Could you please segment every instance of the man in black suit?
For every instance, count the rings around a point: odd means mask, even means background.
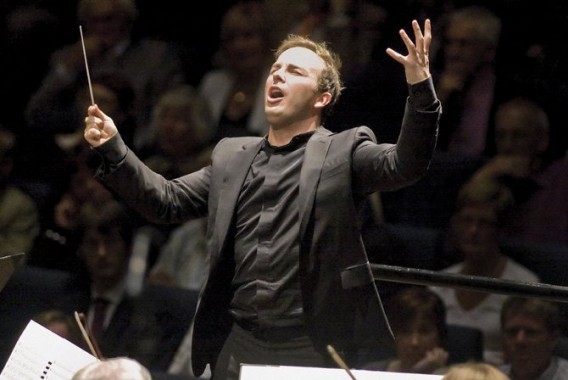
[[[57,307],[70,312],[77,311],[85,314],[87,325],[93,333],[104,357],[127,356],[138,360],[152,370],[166,370],[181,338],[171,346],[169,326],[160,316],[160,300],[153,299],[144,292],[136,297],[130,296],[127,290],[127,280],[133,239],[135,235],[137,224],[133,222],[133,214],[119,202],[111,200],[101,204],[86,204],[82,207],[80,215],[80,225],[81,235],[78,254],[84,265],[75,275],[70,277],[66,286],[67,291],[55,301]],[[183,335],[184,331],[180,330],[178,334]]]
[[[413,21],[414,43],[402,29],[400,35],[408,51],[406,57],[388,48],[387,53],[404,66],[410,93],[398,144],[378,144],[370,128],[360,127],[334,134],[322,126],[343,88],[339,74],[340,60],[325,45],[297,36],[289,36],[279,47],[265,85],[265,113],[270,126],[267,137],[248,137],[224,139],[215,148],[208,167],[169,182],[150,170],[125,146],[113,121],[96,106],[89,106],[84,138],[104,157],[96,176],[149,220],[165,223],[179,222],[207,215],[210,256],[208,279],[202,291],[193,327],[192,363],[194,374],[200,374],[209,363],[215,380],[238,379],[240,363],[284,365],[333,366],[326,352],[328,343],[348,359],[357,348],[357,322],[363,319],[370,306],[381,306],[360,233],[359,212],[369,194],[412,184],[425,174],[434,148],[441,107],[432,85],[428,56],[431,39],[431,25],[428,19],[422,31],[417,21]],[[377,329],[389,330],[386,317],[379,320]]]

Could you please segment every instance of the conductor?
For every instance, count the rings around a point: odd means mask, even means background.
[[[212,153],[210,166],[170,181],[148,169],[124,143],[112,119],[95,105],[89,107],[84,135],[89,144],[102,156],[102,162],[95,175],[109,188],[150,221],[164,223],[179,223],[192,218],[207,216],[210,254],[208,278],[202,289],[193,327],[192,364],[194,375],[200,375],[209,362],[214,380],[238,380],[240,363],[309,366],[333,366],[325,348],[330,344],[348,360],[357,348],[356,335],[357,323],[372,304],[382,308],[360,234],[359,212],[369,194],[378,191],[394,190],[413,183],[426,173],[435,146],[441,107],[434,90],[430,73],[428,54],[432,37],[430,21],[426,19],[423,32],[416,19],[412,23],[414,42],[403,29],[399,33],[407,50],[406,56],[387,48],[387,54],[403,65],[409,90],[401,132],[396,144],[378,144],[371,130],[361,125],[335,134],[323,126],[341,92],[340,60],[325,44],[295,35],[288,36],[279,46],[265,86],[265,113],[270,126],[267,136],[226,138],[219,142]],[[377,328],[390,331],[384,311]]]

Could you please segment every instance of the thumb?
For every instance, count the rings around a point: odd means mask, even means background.
[[[110,118],[95,104],[94,104],[90,106],[89,105],[88,113],[89,111],[89,115],[91,115],[97,117],[103,121]]]

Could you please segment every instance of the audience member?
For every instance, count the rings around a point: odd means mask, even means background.
[[[34,244],[29,262],[32,265],[74,272],[82,266],[76,254],[79,244],[81,209],[87,203],[101,204],[112,199],[112,194],[99,182],[92,175],[91,162],[93,152],[84,149],[73,164],[73,170],[67,183],[54,205],[44,217],[40,233]]]
[[[93,96],[99,106],[107,106],[114,118],[120,119],[125,125],[125,140],[133,142],[137,127],[133,109],[135,102],[135,92],[129,79],[121,73],[117,72],[104,72],[95,74],[91,78],[91,83]],[[71,161],[75,159],[81,149],[85,147],[84,141],[82,141],[82,124],[74,125],[62,126],[62,131],[54,136],[56,144],[69,156]],[[84,83],[76,89],[75,96],[74,106],[72,110],[76,115],[91,104],[90,91],[88,83]]]
[[[565,50],[557,48],[568,31],[568,23],[565,17],[568,12],[568,2],[548,1],[535,7],[536,3],[524,0],[519,1],[491,2],[491,5],[502,4],[503,33],[498,58],[501,79],[505,78],[511,94],[525,94],[538,101],[541,105],[546,107],[546,111],[551,123],[549,152],[551,157],[558,158],[567,155],[568,143],[568,135],[565,125],[565,106],[568,102],[568,73],[565,69],[568,62],[568,55]],[[533,19],[532,27],[528,29],[522,20]]]
[[[514,206],[513,196],[507,188],[496,181],[486,180],[482,181],[470,181],[463,186],[458,195],[448,234],[448,250],[453,255],[451,259],[458,262],[445,268],[442,272],[473,276],[481,276],[507,280],[514,280],[526,282],[538,282],[539,278],[535,273],[505,255],[500,248],[501,226],[506,223],[511,210]],[[470,326],[482,330],[484,345],[484,361],[494,364],[502,364],[502,354],[499,330],[499,314],[505,295],[435,286],[431,288],[443,299],[447,312],[447,322],[451,324]]]
[[[505,301],[501,310],[501,325],[502,341],[505,360],[506,364],[499,368],[514,380],[559,380],[568,378],[568,360],[555,356],[555,349],[558,343],[564,322],[561,316],[558,306],[554,303],[543,299],[515,297],[511,296]]]
[[[383,25],[389,16],[389,12],[384,4],[372,0],[346,1],[329,1],[313,0],[308,2],[308,8],[290,29],[291,33],[309,37],[315,40],[329,43],[343,57],[350,57],[342,64],[341,73],[347,83],[370,61],[373,47],[379,39],[383,38]]]
[[[115,357],[94,362],[82,368],[74,374],[71,380],[152,380],[152,376],[148,369],[144,367],[141,363],[134,359],[126,357]]]
[[[353,121],[370,127],[381,142],[396,143],[400,130],[400,120],[404,113],[404,106],[406,98],[406,83],[396,64],[384,54],[386,48],[400,45],[397,34],[400,25],[412,18],[419,20],[428,18],[432,21],[433,35],[442,35],[437,31],[443,24],[441,18],[453,8],[451,1],[443,0],[420,1],[414,0],[403,0],[380,2],[372,0],[354,0],[338,8],[346,10],[335,14],[341,14],[340,19],[349,19],[350,27],[333,28],[324,29],[326,18],[320,16],[315,23],[314,38],[328,39],[333,46],[340,45],[340,55],[350,57],[343,64],[342,72],[346,73],[344,90],[340,100],[334,110],[334,116],[326,124],[328,128],[334,131],[342,131]],[[312,6],[316,14],[327,14],[327,22],[337,18],[331,9],[334,2],[315,0]],[[441,40],[434,39],[430,48],[430,57],[435,57]],[[303,20],[313,17],[308,13]],[[344,41],[338,44],[334,40]],[[309,29],[301,33],[308,33]],[[404,13],[399,12],[404,8]]]
[[[509,377],[500,371],[494,366],[488,363],[474,362],[470,362],[466,363],[460,363],[452,366],[446,374],[442,378],[442,380],[511,380]]]
[[[134,139],[134,146],[139,149],[148,143],[145,139],[149,127],[150,111],[161,93],[168,89],[183,83],[185,79],[181,61],[172,45],[162,41],[139,38],[134,38],[133,29],[138,13],[135,0],[80,0],[77,9],[77,19],[84,28],[84,43],[90,71],[93,76],[103,72],[117,72],[129,79],[134,90],[135,100],[133,110],[136,117],[137,133]],[[63,126],[78,125],[84,120],[73,111],[75,91],[87,80],[82,42],[78,40],[74,44],[66,46],[54,52],[51,59],[50,69],[37,92],[32,96],[26,110],[28,127],[36,133],[49,134],[60,133]]]
[[[441,299],[434,293],[425,287],[415,286],[409,286],[403,288],[386,300],[385,311],[391,319],[391,325],[395,337],[394,344],[396,356],[385,360],[363,364],[362,369],[380,370],[390,372],[400,372],[430,374],[445,374],[448,357],[447,346],[447,332],[445,307]]]
[[[171,232],[166,242],[164,243],[154,264],[150,271],[148,279],[150,283],[173,286],[177,286],[188,289],[199,290],[203,284],[207,271],[207,254],[208,250],[206,233],[207,225],[207,221],[205,217],[200,219],[192,220],[184,223]]]
[[[72,309],[85,314],[86,323],[96,340],[104,357],[129,356],[154,370],[165,370],[177,347],[170,347],[164,342],[171,342],[165,334],[166,326],[158,321],[156,309],[160,305],[154,305],[142,296],[138,298],[130,298],[126,292],[129,259],[132,251],[132,242],[137,224],[133,214],[121,204],[113,199],[105,202],[93,202],[82,204],[79,221],[80,243],[77,253],[84,266],[76,271],[76,276],[69,285],[69,293],[60,301],[65,304],[59,308],[65,310]]]
[[[199,87],[199,92],[207,101],[210,107],[216,131],[215,140],[230,136],[251,135],[265,135],[268,130],[268,123],[264,114],[264,91],[265,79],[271,64],[271,45],[270,30],[262,2],[255,0],[242,0],[230,7],[224,14],[220,28],[220,48],[216,57],[218,61],[215,68],[205,73]]]
[[[148,154],[144,161],[148,166],[158,173],[169,179],[193,172],[207,165],[210,157],[215,129],[212,123],[208,103],[190,86],[180,86],[163,94],[156,105],[153,112],[152,129],[155,134],[155,147]]]
[[[10,131],[0,127],[0,257],[8,256],[13,254],[24,253],[29,256],[36,238],[39,235],[40,227],[38,208],[34,200],[20,188],[11,183],[11,177],[14,165],[13,155],[16,142],[16,136]]]
[[[170,233],[168,239],[160,251],[156,261],[150,271],[148,279],[148,283],[170,286],[175,286],[195,290],[200,290],[204,283],[208,272],[208,264],[207,219],[203,218],[185,222]],[[192,343],[191,330],[187,331],[168,369],[169,372],[179,374],[191,374],[191,349]],[[202,377],[209,377],[211,371],[207,368],[205,373]]]
[[[568,243],[568,160],[564,158],[549,160],[547,155],[550,141],[549,136],[549,120],[545,111],[539,104],[529,98],[515,97],[499,105],[495,117],[495,142],[496,154],[474,174],[474,178],[493,178],[502,182],[509,186],[516,197],[519,206],[507,229],[508,235],[516,238],[546,242],[557,242]]]
[[[443,34],[443,41],[439,54],[433,58],[433,63],[439,72],[434,76],[441,101],[444,106],[444,113],[441,118],[437,149],[469,155],[480,155],[484,153],[493,111],[494,103],[497,98],[497,75],[496,56],[501,34],[501,20],[488,9],[475,5],[455,9],[448,15]]]
[[[17,157],[19,169],[16,178],[22,183],[35,190],[40,186],[44,189],[36,198],[41,207],[42,221],[49,221],[52,209],[64,193],[77,165],[84,155],[89,155],[84,150],[90,150],[82,138],[82,128],[81,111],[91,103],[89,87],[86,82],[78,86],[73,95],[73,105],[69,110],[69,120],[80,124],[62,124],[57,132],[47,134],[39,132],[24,138],[19,148]],[[136,126],[132,108],[134,103],[134,91],[128,78],[117,72],[107,72],[94,74],[91,79],[93,94],[98,104],[107,106],[114,118],[121,119],[125,126],[125,139],[132,143]],[[30,150],[35,153],[30,156]]]
[[[155,134],[154,145],[140,154],[145,157],[142,161],[156,172],[168,179],[176,178],[200,169],[208,164],[213,146],[215,132],[208,103],[192,86],[184,85],[166,92],[161,96],[153,111],[152,124],[152,129]],[[183,282],[196,284],[195,276],[186,277],[188,268],[173,267],[183,262],[190,267],[202,261],[198,256],[181,257],[180,252],[172,252],[172,243],[174,251],[180,249],[184,252],[190,252],[189,246],[194,248],[200,245],[204,235],[202,228],[182,228],[180,223],[169,226],[154,224],[151,227],[159,235],[155,235],[158,240],[152,243],[154,249],[150,253],[149,261],[154,263],[157,254],[164,270],[154,271],[150,277],[151,282],[167,285],[173,285],[173,278],[185,278]],[[166,248],[170,253],[165,253],[165,262],[161,257],[164,253],[160,254],[160,247],[172,232],[179,227],[175,240]],[[200,265],[196,268],[190,269],[195,273],[199,272],[204,266]],[[189,237],[182,236],[183,231],[190,232]]]

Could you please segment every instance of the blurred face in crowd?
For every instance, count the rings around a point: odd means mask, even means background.
[[[97,36],[106,48],[110,48],[128,38],[131,31],[132,23],[131,17],[125,9],[125,4],[132,6],[129,1],[115,0],[88,0],[83,2],[85,11],[83,17],[84,17],[85,29],[86,34],[90,36]]]
[[[445,33],[444,50],[445,64],[445,70],[450,72],[459,73],[466,77],[476,72],[480,66],[488,61],[493,57],[491,55],[493,50],[488,47],[488,44],[481,39],[478,32],[478,26],[474,19],[465,19],[460,22],[454,22],[449,24]]]
[[[526,375],[531,374],[535,374],[535,379],[548,366],[555,347],[557,343],[557,336],[549,332],[544,322],[538,318],[518,312],[516,313],[510,312],[505,318],[502,330],[502,344],[506,362],[510,362],[513,373],[517,373]]]
[[[263,67],[270,55],[266,34],[265,36],[261,24],[265,22],[260,13],[260,9],[254,4],[239,4],[228,10],[224,17],[221,29],[221,38],[222,46],[228,62],[235,71],[241,74],[247,74],[258,75],[259,67]]]
[[[114,286],[122,277],[126,270],[129,257],[129,248],[120,233],[118,227],[101,229],[95,228],[88,228],[85,233],[81,245],[81,255],[94,282],[110,287]]]
[[[184,157],[200,146],[201,140],[196,137],[195,128],[192,124],[190,116],[190,112],[182,107],[169,106],[163,108],[157,116],[156,121],[158,137],[158,142],[161,150],[167,155],[173,157]]]
[[[125,120],[123,116],[124,112],[121,107],[117,94],[111,89],[100,83],[92,83],[93,96],[98,106],[105,111],[108,115],[113,117],[113,120],[119,120],[117,121]],[[77,92],[77,109],[82,110],[87,109],[91,104],[90,92],[87,86],[81,88],[81,90]]]
[[[425,357],[426,352],[440,346],[440,335],[436,325],[433,321],[422,318],[415,318],[408,326],[404,326],[397,330],[395,344],[395,349],[398,357],[401,361],[403,368],[409,368]]]
[[[496,150],[499,155],[514,155],[526,157],[535,157],[544,152],[548,145],[548,134],[532,122],[533,118],[528,114],[529,110],[520,106],[510,105],[505,105],[496,113],[495,126],[495,138]]]
[[[458,248],[464,255],[466,259],[474,262],[478,260],[484,261],[488,256],[493,256],[498,243],[499,236],[498,221],[497,215],[493,206],[481,204],[473,204],[462,207],[452,218],[452,231]]]

